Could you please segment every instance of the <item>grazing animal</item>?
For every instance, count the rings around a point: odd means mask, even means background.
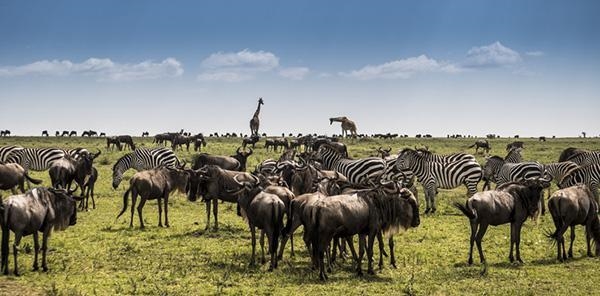
[[[58,131],[56,131],[55,134],[56,137],[59,137],[60,136],[60,132]]]
[[[43,130],[42,132],[42,136],[48,137],[49,135],[48,131],[47,130]]]
[[[436,198],[438,188],[447,189],[453,189],[463,184],[468,188],[467,195],[471,196],[477,192],[477,185],[482,177],[482,168],[477,162],[470,159],[464,159],[452,162],[445,163],[428,161],[422,154],[412,149],[406,148],[399,153],[396,162],[396,167],[400,170],[411,170],[422,185],[425,191],[426,209],[425,213],[436,212],[435,196]]]
[[[237,203],[238,195],[232,194],[231,190],[240,190],[240,183],[247,182],[258,185],[259,181],[257,177],[248,173],[228,170],[225,170],[216,165],[207,165],[197,170],[186,170],[190,174],[188,188],[188,200],[192,201],[196,201],[198,195],[202,196],[206,204],[206,209],[207,221],[205,230],[209,228],[210,220],[211,201],[212,203],[214,218],[214,230],[218,229],[218,199],[228,202]]]
[[[565,152],[571,148],[567,148],[561,155],[559,162],[566,161],[571,161],[576,163],[581,166],[586,166],[594,164],[600,164],[600,151],[575,150],[573,150],[570,152]],[[570,153],[572,154],[567,157],[563,158],[563,154],[567,155]]]
[[[157,199],[158,209],[158,215],[159,219],[158,226],[162,227],[162,206],[161,201],[164,202],[165,220],[165,226],[168,227],[170,226],[168,218],[168,199],[171,192],[177,189],[180,193],[185,193],[188,182],[189,174],[183,170],[184,164],[176,168],[164,167],[138,172],[134,175],[130,181],[130,186],[124,194],[123,199],[123,208],[116,218],[118,218],[126,211],[128,202],[128,197],[131,192],[132,199],[130,227],[133,227],[133,219],[135,207],[138,195],[141,197],[140,202],[137,208],[140,222],[140,228],[145,228],[142,213],[143,208],[147,200]]]
[[[0,162],[6,162],[10,154],[16,151],[23,150],[24,148],[20,146],[14,145],[10,145],[8,146],[4,146],[0,147]]]
[[[28,174],[19,164],[12,163],[6,164],[0,164],[0,190],[11,190],[13,194],[16,194],[16,187],[18,186],[22,194],[25,192],[24,184],[26,180],[33,183],[37,185],[42,183],[42,180],[32,179]]]
[[[85,209],[87,211],[89,208],[89,199],[91,196],[93,205],[93,209],[95,209],[95,203],[94,192],[95,184],[98,179],[99,174],[96,168],[92,166],[92,170],[90,176],[86,176],[87,180],[84,184],[82,188],[83,188],[82,192],[84,193],[83,198],[84,196],[84,200],[81,201],[80,205],[80,209],[83,210]],[[76,183],[80,183],[79,179]]]
[[[342,117],[337,117],[329,118],[331,126],[333,122],[341,122],[342,133],[342,137],[348,137],[348,132],[350,132],[351,136],[355,138],[356,136],[357,138],[357,128],[355,122],[351,120],[344,116]]]
[[[248,222],[251,232],[252,250],[251,265],[255,265],[256,228],[261,229],[261,235],[260,244],[262,257],[261,262],[265,264],[264,245],[264,235],[266,234],[268,241],[268,250],[270,254],[270,261],[269,272],[277,268],[278,256],[279,237],[283,226],[283,217],[285,213],[285,204],[277,195],[263,191],[261,187],[253,183],[240,183],[243,188],[231,194],[239,195],[238,202],[240,210],[240,215]]]
[[[77,221],[76,201],[82,199],[72,195],[75,190],[67,191],[63,189],[43,188],[36,188],[19,195],[14,195],[3,201],[0,200],[0,218],[2,231],[1,254],[1,263],[0,268],[6,276],[9,272],[9,230],[15,234],[15,239],[13,244],[14,268],[14,275],[19,275],[17,260],[18,247],[23,236],[33,235],[34,241],[34,258],[33,269],[38,271],[38,255],[40,248],[38,233],[42,232],[42,243],[41,247],[42,255],[42,267],[43,271],[48,271],[47,259],[48,242],[51,231],[54,229],[58,231],[65,230],[68,226],[75,225]]]
[[[362,184],[373,183],[381,177],[385,171],[386,163],[383,159],[375,157],[371,157],[354,160],[348,159],[334,147],[326,143],[319,146],[317,153],[317,158],[320,159],[323,165],[323,169],[330,170],[334,170],[345,176],[351,184],[361,185]]]
[[[69,131],[64,130],[61,135],[61,137],[69,136]]]
[[[524,142],[520,141],[515,141],[506,145],[506,151],[510,151],[512,149],[519,148],[524,149]],[[516,138],[518,138],[517,136]]]
[[[189,150],[190,143],[194,141],[194,138],[189,136],[179,135],[178,135],[172,139],[172,150],[177,150],[177,147],[181,148],[182,151],[183,149],[183,145],[187,146],[186,147],[186,151],[190,151]]]
[[[513,248],[516,247],[516,261],[523,262],[520,255],[520,241],[521,227],[528,217],[534,218],[539,209],[539,203],[542,190],[550,186],[549,181],[544,179],[539,179],[535,180],[525,180],[517,182],[506,183],[495,190],[479,192],[468,199],[465,205],[458,203],[453,205],[469,218],[471,231],[468,263],[469,265],[473,263],[472,255],[474,242],[476,243],[479,252],[480,260],[484,265],[484,272],[487,271],[487,265],[482,248],[482,239],[486,232],[489,225],[495,226],[510,223],[511,227],[510,235],[511,239],[509,260],[514,263]]]
[[[65,188],[70,189],[72,181],[76,181],[83,191],[83,186],[85,182],[85,178],[92,173],[93,160],[100,155],[100,151],[96,154],[86,154],[76,159],[67,154],[68,156],[54,162],[49,169],[49,173],[53,188]]]
[[[194,151],[198,152],[199,150],[200,152],[202,147],[206,147],[207,143],[203,135],[204,134],[199,134],[195,137],[194,142]]]
[[[149,132],[146,131],[142,133],[142,137],[148,137],[149,136]]]
[[[485,152],[487,155],[491,149],[491,147],[489,143],[486,139],[479,139],[472,145],[467,148],[471,148],[475,147],[476,151],[474,152],[478,153],[479,148],[481,148],[486,151]]]
[[[138,148],[138,149],[119,158],[112,168],[113,172],[113,180],[112,185],[115,190],[120,183],[124,172],[131,168],[132,168],[138,171],[157,168],[161,166],[168,167],[175,167],[180,165],[180,161],[173,152],[173,151],[167,148],[156,148],[152,149],[142,148]]]
[[[240,150],[241,147],[238,147],[235,155],[231,155],[231,157],[235,159],[239,162],[240,166],[239,165],[238,171],[246,172],[246,165],[248,157],[253,154],[253,150],[250,148],[248,152],[244,149],[245,150],[241,151]]]
[[[392,182],[394,189],[390,190],[387,186],[379,187],[369,190],[365,190],[349,195],[338,195],[316,200],[311,211],[311,235],[313,259],[318,263],[320,280],[326,280],[325,265],[323,261],[326,250],[334,237],[346,237],[357,234],[359,235],[359,252],[357,266],[358,276],[362,275],[361,263],[366,247],[368,262],[368,273],[373,275],[373,247],[374,239],[382,232],[387,235],[392,235],[400,230],[404,230],[410,227],[417,227],[420,223],[417,201],[407,188],[398,190],[398,186]]]
[[[106,134],[103,132],[101,132],[99,136],[102,137],[106,137]]]
[[[136,149],[136,147],[131,136],[127,135],[120,135],[116,137],[117,139],[120,143],[124,143],[126,145],[123,147],[129,147],[132,151]]]
[[[241,165],[238,159],[234,158],[235,157],[227,156],[213,155],[206,153],[200,153],[194,157],[193,166],[192,164],[192,169],[196,170],[201,168],[207,165],[217,165],[223,169],[235,171],[241,171]]]
[[[254,147],[255,149],[255,144],[260,140],[260,136],[258,135],[250,135],[252,136],[243,138],[242,142],[242,146],[244,150],[245,149],[247,145],[251,144],[253,149]]]
[[[72,131],[69,133],[69,137],[77,136],[77,132],[76,131]]]
[[[598,188],[600,183],[600,164],[592,164],[594,165],[581,166],[578,168],[573,170],[563,178],[559,184],[559,188],[565,188],[573,186],[579,184],[584,184],[588,186],[592,193],[596,202],[600,204],[600,200],[598,192]]]
[[[11,131],[9,130],[3,130],[1,131],[0,132],[0,137],[7,137],[11,135]]]
[[[587,256],[591,257],[592,255],[590,244],[592,238],[596,246],[595,255],[600,256],[600,220],[597,214],[598,210],[598,205],[593,199],[593,194],[586,185],[580,184],[578,185],[561,189],[552,194],[548,202],[548,208],[552,216],[556,230],[548,236],[557,242],[557,260],[562,261],[567,259],[567,254],[565,251],[565,244],[563,235],[570,226],[571,230],[571,239],[568,254],[568,258],[573,258],[573,244],[575,237],[575,225],[584,225],[586,233]]]
[[[107,150],[111,150],[115,149],[112,147],[116,147],[120,152],[122,149],[122,147],[120,142],[117,137],[106,137],[107,146]]]
[[[540,136],[539,139],[539,141],[546,142],[546,137],[544,136]]]
[[[250,125],[251,135],[258,135],[259,128],[260,122],[259,117],[261,106],[262,105],[264,104],[262,97],[258,99],[258,105],[256,110],[251,120],[250,121]]]
[[[27,173],[29,170],[38,171],[44,171],[50,168],[53,162],[60,159],[64,157],[66,153],[64,150],[53,148],[23,148],[25,149],[15,150],[9,154],[7,160],[6,158],[6,163],[16,163],[22,166]]]

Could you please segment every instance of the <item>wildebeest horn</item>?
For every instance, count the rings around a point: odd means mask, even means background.
[[[187,163],[185,160],[182,160],[182,164],[179,166],[177,167],[180,169],[184,169]]]
[[[381,146],[375,150],[377,150],[377,151],[381,152],[382,150],[382,146]]]
[[[99,151],[97,153],[92,155],[92,159],[94,159],[98,157],[101,153],[101,150],[100,149],[96,149]]]
[[[239,154],[240,154],[240,150],[241,146],[237,148],[236,153]]]
[[[72,195],[74,192],[78,190],[78,186],[79,185],[75,184],[75,188],[72,190],[68,190],[67,193],[68,195]]]
[[[249,147],[248,149],[249,151],[248,156],[252,154],[253,154],[253,152],[252,148]]]
[[[386,150],[384,150],[385,152],[390,153],[392,149],[390,145],[389,148]]]

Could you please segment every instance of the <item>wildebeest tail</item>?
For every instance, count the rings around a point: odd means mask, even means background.
[[[476,146],[476,142],[475,144],[468,146],[468,148],[472,148]]]
[[[452,204],[466,216],[470,219],[475,219],[476,217],[475,213],[470,209],[469,210],[468,202],[468,200],[464,205],[458,202],[454,202],[456,203]]]
[[[128,200],[129,194],[131,191],[131,187],[124,193],[123,200],[123,207],[121,211],[116,218],[118,219],[126,210],[128,206]]]
[[[25,172],[24,175],[27,180],[36,185],[38,185],[42,183],[42,180],[36,179],[31,178],[27,172]]]
[[[273,254],[277,254],[277,251],[279,242],[279,238],[281,233],[283,221],[283,213],[277,206],[277,204],[273,204],[272,207],[272,221],[274,228],[273,239],[272,237],[270,248],[271,249]]]
[[[553,243],[558,241],[559,237],[559,234],[565,223],[562,219],[561,215],[560,206],[560,200],[559,198],[558,202],[553,202],[552,198],[548,204],[548,210],[554,220],[556,227],[555,231],[554,232],[550,231],[546,231],[546,235],[549,239],[553,241]]]
[[[319,222],[321,214],[320,207],[311,207],[311,230],[310,236],[311,234],[312,255],[314,259],[314,260],[318,260],[320,252],[319,243]]]
[[[282,236],[287,236],[291,230],[293,220],[294,200],[291,200],[289,203],[288,207],[286,208],[286,212],[287,220],[286,225],[282,228],[281,233]]]
[[[1,249],[0,262],[0,272],[4,271],[8,271],[8,263],[9,241],[9,231],[8,227],[7,220],[5,216],[5,207],[0,197],[0,223],[2,231]]]

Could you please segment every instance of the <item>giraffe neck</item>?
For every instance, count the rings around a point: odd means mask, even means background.
[[[261,106],[260,103],[259,103],[257,108],[254,114],[254,117],[258,117],[258,114],[259,116]]]

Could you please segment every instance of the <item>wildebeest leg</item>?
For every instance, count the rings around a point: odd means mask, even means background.
[[[33,270],[36,271],[39,269],[38,264],[38,256],[40,249],[39,240],[39,236],[37,231],[36,230],[33,234],[34,246],[34,255]]]
[[[586,224],[586,232],[585,230],[586,236],[587,256],[589,257],[593,257],[593,255],[591,251],[591,245],[590,243],[592,238],[591,231],[591,226],[587,226]],[[590,224],[589,222],[588,224]]]
[[[475,239],[479,254],[481,263],[485,263],[485,259],[482,248],[482,239],[486,232],[488,227],[488,224],[480,224],[478,229],[477,234]]]
[[[91,197],[93,205],[93,209],[95,209],[95,202],[94,191],[94,187],[89,185],[88,186],[88,194],[87,192],[88,197]],[[87,201],[86,203],[86,209],[87,207]]]
[[[380,230],[377,234],[377,238],[379,247],[379,261],[378,266],[379,264],[379,269],[382,270],[383,266],[383,258],[385,251],[383,240],[383,237],[381,232]]]
[[[160,227],[164,226],[162,224],[162,201],[160,197],[157,198],[158,214],[158,226]]]
[[[390,235],[389,240],[390,256],[390,264],[393,268],[397,268],[396,265],[395,255],[394,248],[394,243],[393,236],[391,236]]]
[[[540,194],[540,199],[539,203],[541,204],[541,214],[542,216],[545,215],[546,209],[544,199],[544,194],[542,189],[542,192]]]
[[[337,256],[337,252],[339,248],[341,257],[342,250],[341,249],[343,244],[340,244],[340,238],[336,236],[333,240],[333,248],[329,248],[334,250],[331,251],[331,256],[329,259],[329,263],[328,272],[331,272],[332,265],[335,263]]]
[[[294,245],[293,236],[293,232],[291,232],[290,235],[291,253],[291,257],[294,257],[295,256],[294,251]],[[281,247],[281,254],[283,254],[283,244]]]
[[[510,224],[510,245],[509,260],[511,263],[514,262],[513,250],[514,246],[516,243],[516,231],[517,233],[516,226],[516,222]]]
[[[210,199],[206,199],[205,201],[206,207],[206,225],[205,230],[208,230],[209,228],[210,223],[211,201]]]
[[[128,226],[133,227],[133,218],[135,210],[135,206],[137,201],[137,193],[134,188],[131,193],[132,195],[131,213],[130,224],[130,225]]]
[[[522,225],[523,224],[519,223],[516,226],[515,230],[516,230],[515,236],[516,252],[516,258],[518,262],[523,263],[523,260],[521,259],[520,252],[520,237]]]
[[[217,230],[218,230],[218,199],[213,199],[213,213],[215,222],[214,229]]]
[[[261,256],[261,264],[265,264],[266,260],[265,257],[264,246],[264,242],[265,232],[266,231],[262,230],[260,232],[260,238]]]
[[[168,200],[169,194],[167,191],[166,193],[163,197],[165,217],[165,225],[166,227],[170,227],[169,221],[168,218]]]
[[[368,262],[368,274],[374,274],[373,265],[373,247],[374,241],[377,235],[376,233],[370,233],[368,236],[367,250]]]
[[[250,266],[254,266],[255,264],[255,249],[256,245],[255,228],[251,223],[250,225],[251,235],[252,253],[251,257]]]
[[[42,254],[42,269],[44,272],[48,272],[47,259],[48,241],[51,229],[49,227],[43,231],[42,240],[42,248],[41,246]]]
[[[352,258],[355,263],[358,261],[358,256],[354,247],[353,242],[352,236],[348,236],[347,238],[346,236],[346,241],[351,252]]]
[[[325,254],[327,265],[327,272],[330,273],[332,272],[332,266],[331,253],[331,249],[332,245],[334,246],[333,249],[335,250],[336,246],[337,248],[335,241],[336,239],[334,238],[327,246],[325,249]]]
[[[570,227],[571,231],[570,242],[570,246],[568,252],[568,258],[573,258],[573,245],[575,238],[575,226],[572,226]]]
[[[143,196],[141,196],[139,205],[138,205],[137,209],[140,222],[140,228],[145,228],[144,221],[143,223],[142,211],[146,201],[146,198]]]
[[[468,263],[470,266],[473,262],[473,260],[472,256],[474,243],[476,239],[477,229],[478,231],[478,225],[479,225],[476,221],[472,220],[470,222],[471,229],[470,242],[469,254],[468,259]]]
[[[365,235],[359,235],[359,253],[357,263],[357,268],[356,268],[358,277],[363,275],[362,268],[362,261],[365,251],[366,239]]]
[[[15,276],[19,276],[17,260],[18,247],[20,243],[21,237],[22,239],[22,235],[19,231],[18,233],[15,233],[15,240],[13,243],[13,251],[14,263],[15,267],[14,268],[14,272]]]

